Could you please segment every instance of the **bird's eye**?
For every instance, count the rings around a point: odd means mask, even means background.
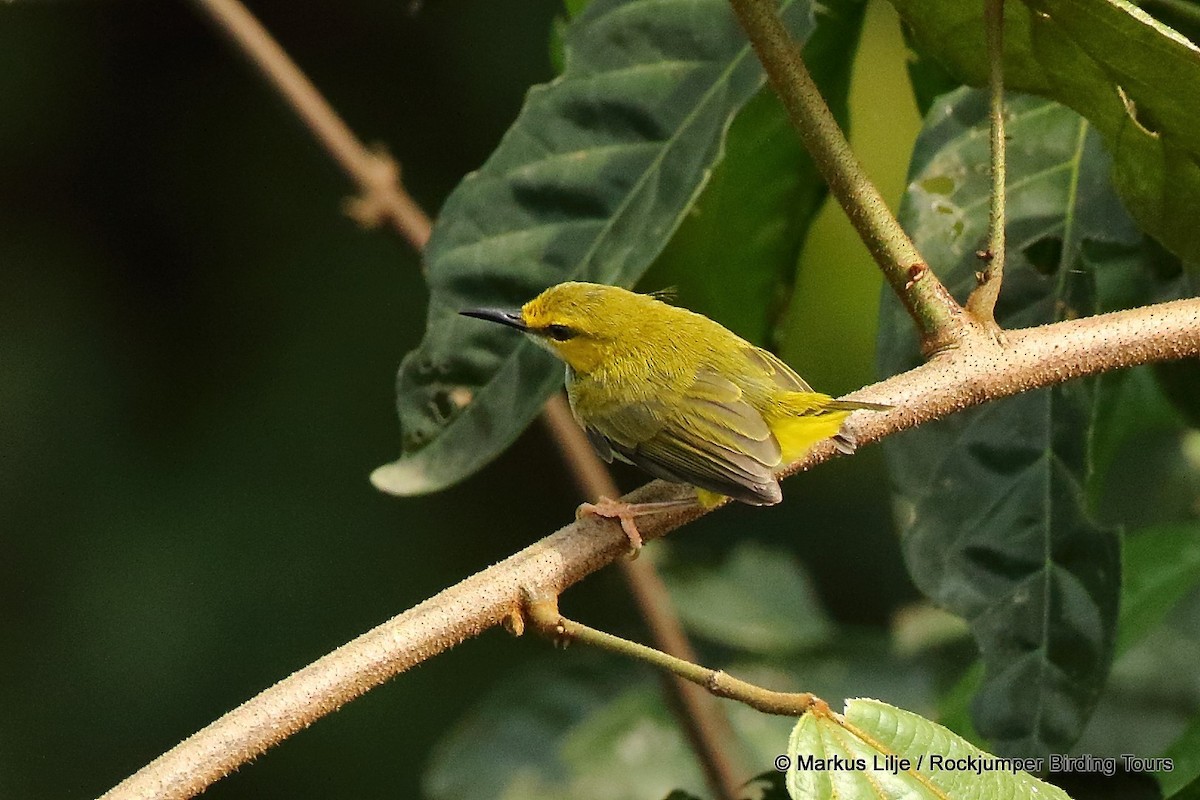
[[[577,332],[573,329],[565,325],[557,324],[549,324],[545,329],[548,336],[558,341],[566,341],[576,336]]]

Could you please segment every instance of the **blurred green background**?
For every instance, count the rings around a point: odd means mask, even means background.
[[[568,520],[578,499],[538,425],[484,473],[439,496],[401,500],[376,493],[365,476],[399,451],[392,390],[396,364],[422,335],[425,299],[416,256],[390,233],[360,231],[338,211],[349,186],[328,158],[236,52],[188,5],[145,2],[15,2],[0,9],[0,798],[88,797],[98,794],[230,708],[359,633],[524,546]],[[364,141],[384,143],[402,163],[406,187],[432,212],[466,171],[480,165],[516,114],[527,86],[552,77],[546,40],[558,3],[519,1],[296,3],[263,0],[250,5]],[[325,720],[208,790],[212,797],[413,797],[434,741],[499,677],[558,655],[542,643],[492,632],[432,661]],[[680,549],[718,552],[739,537],[787,545],[806,564],[835,619],[880,628],[912,594],[892,538],[879,454],[869,450],[788,483],[789,510],[730,509],[677,535]],[[790,361],[819,388],[838,394],[869,381],[880,279],[838,210],[826,207],[814,229],[787,317]],[[870,13],[852,96],[853,138],[890,201],[898,199],[917,120],[903,68],[904,50],[891,8],[877,4]],[[565,596],[565,609],[584,620],[637,636],[641,630],[614,570],[605,570]]]

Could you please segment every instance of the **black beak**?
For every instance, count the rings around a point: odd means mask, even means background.
[[[489,321],[515,328],[522,331],[526,331],[527,327],[520,313],[494,309],[471,309],[458,312],[462,315]]]

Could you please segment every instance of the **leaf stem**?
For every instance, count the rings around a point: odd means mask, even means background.
[[[1003,51],[1004,0],[985,0],[984,18],[985,22],[989,65],[990,119],[990,142],[992,185],[986,249],[979,254],[984,266],[978,274],[979,284],[967,300],[966,309],[980,322],[995,332],[999,329],[994,312],[1002,283],[1005,263],[1006,189],[1006,144],[1004,98]]]
[[[829,707],[812,693],[788,693],[769,690],[734,677],[720,670],[714,670],[569,619],[559,613],[556,594],[526,592],[524,596],[524,611],[534,628],[542,635],[558,643],[577,641],[644,662],[703,688],[719,697],[735,700],[765,713],[795,717],[799,717],[815,706]]]
[[[729,0],[760,59],[793,124],[831,191],[919,328],[926,351],[939,350],[959,339],[965,324],[961,307],[934,275],[867,175],[805,66],[801,52],[779,16],[774,0]]]

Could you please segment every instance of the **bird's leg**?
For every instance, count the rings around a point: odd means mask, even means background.
[[[644,543],[635,521],[635,517],[694,506],[695,500],[674,500],[645,503],[629,503],[602,497],[595,503],[583,503],[577,508],[576,519],[591,515],[618,520],[629,541],[631,557],[636,558]]]

